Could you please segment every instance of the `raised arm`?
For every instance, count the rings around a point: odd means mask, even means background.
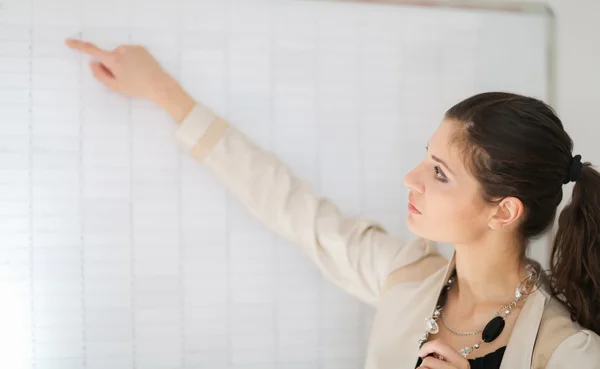
[[[91,44],[69,40],[68,45],[96,57],[99,62],[90,65],[96,78],[112,90],[130,96],[150,99],[168,112],[179,125],[176,131],[177,140],[197,161],[208,167],[241,202],[250,213],[275,232],[299,245],[330,280],[351,294],[372,305],[376,304],[384,288],[387,277],[392,270],[401,270],[402,280],[411,278],[411,274],[423,275],[422,261],[433,255],[435,260],[427,265],[434,268],[441,267],[441,257],[432,243],[421,240],[405,246],[398,239],[391,236],[376,222],[357,217],[344,216],[327,198],[316,196],[307,182],[296,178],[289,168],[277,158],[275,154],[259,147],[244,134],[187,94],[177,82],[165,73],[145,49],[139,46],[122,46],[112,51],[102,50]]]
[[[329,199],[314,195],[309,183],[296,177],[287,165],[281,162],[275,154],[259,147],[244,134],[201,104],[197,102],[182,121],[176,133],[177,140],[196,160],[211,169],[253,216],[280,235],[301,246],[303,250],[328,278],[339,286],[368,303],[375,304],[380,295],[386,278],[391,270],[417,260],[429,251],[427,242],[406,249],[400,240],[391,236],[376,222],[362,218],[343,215]],[[181,103],[171,103],[171,106],[186,105],[187,98],[181,97]]]

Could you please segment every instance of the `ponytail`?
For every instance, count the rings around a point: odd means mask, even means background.
[[[551,255],[551,270],[550,277],[553,295],[561,300],[570,311],[572,320],[577,322],[584,327],[600,335],[600,173],[592,167],[590,163],[586,161],[583,165],[580,178],[575,182],[571,201],[562,211],[558,220],[558,228]]]

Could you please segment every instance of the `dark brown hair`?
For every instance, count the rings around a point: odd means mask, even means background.
[[[484,199],[491,203],[497,203],[504,197],[516,197],[524,204],[524,217],[520,225],[520,235],[524,241],[543,235],[554,224],[557,208],[563,197],[563,184],[568,181],[573,160],[573,143],[553,109],[539,99],[503,92],[487,92],[470,97],[446,111],[446,118],[456,121],[461,125],[455,138],[460,144],[467,168],[480,182]],[[558,220],[558,228],[551,255],[549,279],[551,283],[551,292],[570,310],[572,319],[600,335],[600,173],[588,162],[584,162],[579,178],[575,182],[571,201],[562,211]],[[527,250],[522,250],[524,258]]]

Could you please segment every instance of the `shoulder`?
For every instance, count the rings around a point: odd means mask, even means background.
[[[600,362],[600,337],[592,331],[581,327],[577,322],[572,320],[569,312],[560,301],[551,296],[545,308],[539,330],[534,353],[534,369],[558,369],[592,367]]]
[[[546,369],[588,368],[591,368],[600,365],[600,336],[589,330],[585,329],[581,329],[569,336],[561,342],[551,354],[547,363]]]
[[[441,254],[435,242],[421,238],[415,238],[403,247],[392,263],[391,271],[386,278],[384,290],[388,290],[400,284],[407,283],[421,282],[442,269],[448,266],[449,261],[445,256]]]

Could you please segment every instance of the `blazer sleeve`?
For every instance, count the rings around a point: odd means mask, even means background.
[[[295,177],[290,168],[279,160],[274,153],[262,149],[244,134],[205,106],[197,102],[181,123],[175,134],[178,142],[191,156],[211,170],[252,215],[274,232],[298,245],[328,279],[351,294],[372,305],[377,305],[386,278],[390,271],[409,265],[432,253],[437,253],[437,249],[433,243],[418,238],[407,245],[387,233],[380,224],[364,218],[343,215],[330,200],[316,195],[307,182]]]
[[[560,369],[583,368],[596,368],[600,367],[600,337],[592,331],[583,329],[565,339],[554,351],[550,357],[545,369]]]

